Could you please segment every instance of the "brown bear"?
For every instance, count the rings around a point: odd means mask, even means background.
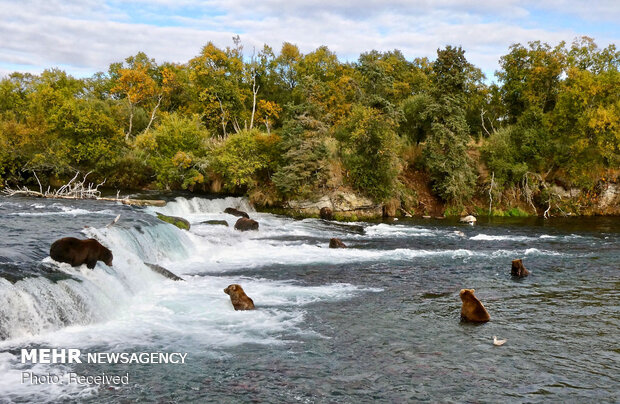
[[[234,208],[229,208],[231,207],[224,209],[224,213],[230,214],[239,217],[243,217],[249,219],[249,215],[245,212]]]
[[[112,252],[94,239],[81,240],[73,237],[68,237],[57,240],[50,246],[50,255],[53,260],[60,262],[67,263],[75,267],[86,264],[89,269],[93,269],[98,261],[103,261],[107,266],[112,266],[113,256]]]
[[[340,239],[336,238],[332,238],[330,239],[329,248],[346,248],[346,246]]]
[[[324,207],[320,209],[319,215],[321,219],[328,220],[332,220],[333,218],[333,214],[332,210],[328,207]]]
[[[240,218],[239,218],[235,224],[234,228],[237,230],[242,231],[254,230],[258,230],[259,226],[259,223],[254,220],[242,217]]]
[[[461,289],[460,296],[462,301],[461,318],[463,320],[474,322],[486,322],[490,320],[490,317],[487,311],[481,302],[474,295],[475,289]]]
[[[525,277],[529,275],[529,271],[527,270],[523,264],[521,259],[516,259],[512,261],[511,274],[514,277]]]
[[[250,297],[247,296],[241,286],[237,284],[232,284],[225,288],[223,292],[229,295],[232,303],[235,310],[254,310],[255,308],[253,301]]]

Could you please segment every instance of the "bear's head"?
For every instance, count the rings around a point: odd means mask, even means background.
[[[113,256],[112,251],[107,248],[103,247],[101,256],[101,260],[108,266],[112,266]]]
[[[473,289],[461,289],[460,294],[460,296],[463,301],[468,298],[473,297],[475,298],[474,294],[475,290]]]
[[[229,295],[234,294],[241,288],[239,285],[235,284],[232,284],[230,285],[224,289],[224,293],[228,294]]]

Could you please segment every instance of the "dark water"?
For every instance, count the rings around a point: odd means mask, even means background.
[[[338,224],[314,220],[295,221],[287,218],[251,212],[261,225],[258,233],[239,233],[231,229],[236,217],[221,213],[228,205],[250,209],[242,200],[187,200],[183,198],[158,211],[188,218],[194,224],[189,234],[157,221],[152,210],[95,202],[0,199],[0,278],[0,313],[0,402],[84,401],[89,402],[410,402],[619,402],[620,385],[620,247],[620,218],[533,219],[480,221],[474,227],[453,222],[416,220],[381,223]],[[19,349],[37,347],[78,348],[85,352],[187,352],[186,365],[120,364],[33,365],[20,363]],[[113,269],[99,263],[94,271],[56,264],[47,257],[50,243],[61,236],[96,236],[115,253]],[[131,383],[119,387],[75,385],[65,379],[58,385],[20,384],[22,371],[59,374],[129,374]],[[473,288],[491,315],[491,322],[479,326],[460,322],[460,288]],[[256,312],[235,312],[222,288],[238,282],[255,301]],[[143,262],[159,263],[184,278],[185,282],[168,281],[144,267]],[[510,279],[510,261],[520,257],[532,275],[522,280]],[[326,248],[330,237],[339,237],[350,247],[344,251]],[[231,227],[198,224],[209,219],[226,219]],[[493,336],[508,340],[504,347],[493,346]],[[104,228],[119,212],[122,218],[116,226]]]

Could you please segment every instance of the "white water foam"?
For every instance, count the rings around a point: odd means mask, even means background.
[[[50,207],[55,207],[60,210],[58,211],[32,212],[23,212],[11,213],[11,215],[22,216],[45,216],[66,215],[71,216],[86,215],[90,215],[94,214],[99,215],[116,215],[113,211],[106,209],[104,210],[94,211],[66,206],[55,204]],[[33,207],[39,209],[38,205]]]
[[[233,197],[229,197],[218,199],[208,199],[196,197],[189,199],[182,197],[177,197],[174,201],[166,203],[166,206],[158,208],[150,207],[148,210],[160,212],[167,215],[186,217],[194,215],[215,214],[222,214],[226,208],[230,207],[247,212],[255,212],[255,210],[250,204],[247,198]]]
[[[489,235],[481,233],[477,235],[470,238],[470,240],[482,241],[530,241],[537,239],[533,237],[524,236],[502,235]]]

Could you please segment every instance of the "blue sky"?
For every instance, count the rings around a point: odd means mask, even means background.
[[[343,60],[354,60],[364,51],[400,49],[408,59],[427,57],[434,59],[437,49],[448,44],[464,46],[468,60],[490,75],[497,69],[499,57],[505,54],[511,44],[539,40],[555,45],[562,40],[570,42],[576,37],[586,35],[594,38],[601,48],[619,41],[620,4],[617,0],[591,1],[550,0],[546,1],[514,0],[434,0],[368,0],[346,1],[324,0],[265,0],[261,1],[235,0],[14,0],[0,0],[0,76],[16,71],[37,73],[46,68],[59,67],[76,76],[89,76],[98,71],[105,71],[110,64],[142,51],[158,61],[185,62],[198,54],[202,46],[211,41],[222,47],[232,45],[232,37],[238,33],[246,50],[259,49],[266,43],[278,51],[284,41],[296,43],[304,53],[325,44]]]

